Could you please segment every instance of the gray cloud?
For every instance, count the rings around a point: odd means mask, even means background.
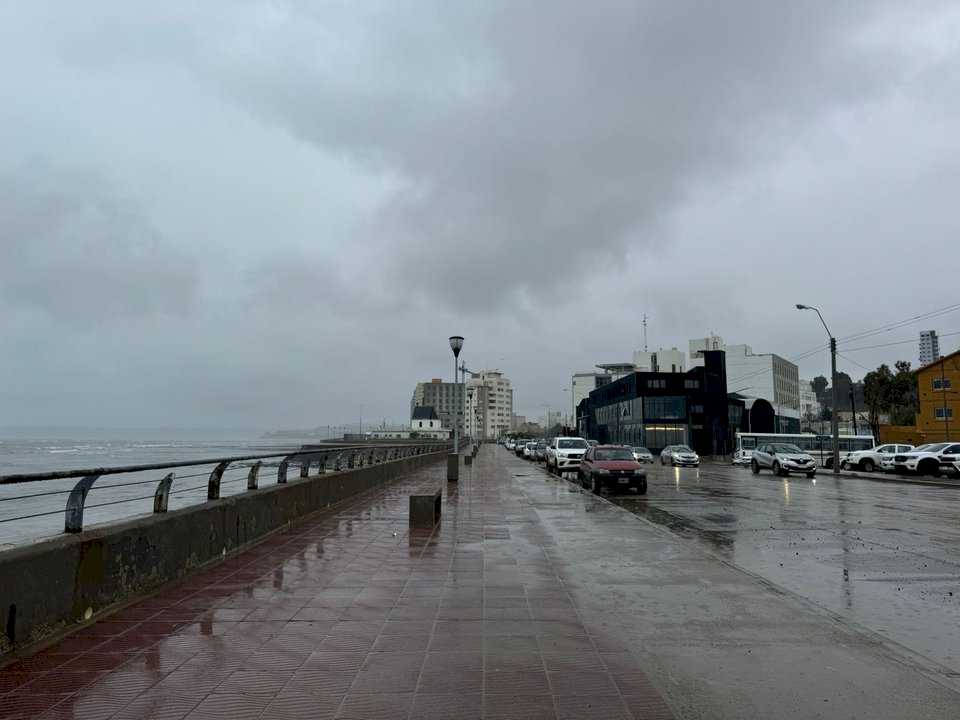
[[[37,163],[0,177],[0,236],[3,240],[4,261],[0,266],[0,299],[11,305],[23,305],[43,310],[56,320],[90,326],[100,325],[104,317],[119,318],[170,314],[183,317],[197,299],[197,281],[189,257],[169,247],[132,201],[124,198],[95,173],[66,170],[47,163]]]
[[[403,418],[414,381],[451,374],[446,335],[466,334],[469,366],[500,366],[514,379],[523,413],[564,405],[571,370],[627,357],[641,344],[640,313],[650,315],[650,344],[679,345],[708,331],[788,356],[822,343],[822,328],[792,308],[797,301],[821,303],[840,336],[956,301],[951,269],[960,258],[953,188],[960,179],[960,145],[955,132],[960,66],[952,39],[960,14],[951,4],[843,3],[551,3],[440,3],[329,4],[266,1],[151,4],[102,0],[73,8],[41,2],[0,7],[0,290],[1,376],[17,380],[0,388],[0,424],[56,422],[258,426],[336,424],[358,416]],[[909,346],[850,356],[867,366],[914,354]],[[800,365],[807,376],[826,370],[824,357]],[[937,328],[960,331],[960,317],[946,317]]]

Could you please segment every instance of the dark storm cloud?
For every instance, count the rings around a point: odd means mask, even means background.
[[[53,319],[83,325],[100,325],[107,319],[165,314],[183,316],[196,300],[197,280],[189,257],[169,247],[132,200],[123,197],[96,173],[61,168],[38,162],[0,176],[0,235],[4,257],[0,265],[0,300],[12,306],[24,306],[42,310]]]
[[[331,152],[344,153],[373,172],[394,172],[409,185],[370,222],[368,238],[382,249],[380,269],[401,286],[422,274],[432,278],[429,294],[473,308],[512,298],[515,291],[551,294],[589,261],[598,264],[622,256],[631,244],[646,245],[657,221],[683,198],[685,188],[746,160],[764,133],[790,138],[777,124],[870,96],[895,74],[897,57],[857,45],[851,33],[881,7],[876,3],[552,3],[548,13],[541,3],[511,3],[477,6],[454,3],[427,4],[414,14],[404,5],[386,6],[379,15],[336,28],[320,10],[307,14],[318,51],[286,46],[282,36],[261,35],[270,60],[251,68],[247,56],[227,63],[220,76],[241,102]],[[336,32],[346,52],[330,50],[331,35]]]
[[[313,426],[366,415],[403,419],[415,381],[451,375],[447,335],[462,333],[469,367],[501,366],[516,385],[522,414],[563,405],[571,371],[629,357],[641,344],[640,313],[649,314],[650,345],[681,346],[709,331],[785,357],[824,342],[817,320],[792,310],[795,302],[819,302],[840,336],[957,301],[951,269],[959,262],[954,189],[960,180],[960,145],[956,133],[960,13],[949,3],[823,2],[329,2],[265,0],[154,3],[119,0],[76,3],[0,3],[0,333],[4,338],[0,382],[0,423],[76,422],[110,424]],[[867,366],[899,358],[881,352],[853,357]],[[825,372],[823,357],[801,364],[802,374]],[[940,330],[960,330],[959,319],[945,318]]]

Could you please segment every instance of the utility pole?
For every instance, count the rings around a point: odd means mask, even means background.
[[[645,312],[642,317],[643,337],[643,343],[644,353],[648,352],[647,333],[647,316]]]
[[[855,398],[853,384],[851,383],[849,394],[849,396],[851,407],[854,435],[858,435],[858,431],[856,415]]]
[[[831,425],[833,440],[833,473],[838,476],[840,471],[839,462],[839,441],[838,412],[839,397],[837,383],[837,370],[836,366],[837,346],[836,338],[832,334],[826,324],[818,308],[802,304],[796,304],[797,310],[812,310],[816,312],[829,337],[831,358],[831,392],[832,398]]]
[[[944,363],[944,358],[942,355],[940,359],[941,369],[941,382],[942,404],[945,425],[943,441],[949,441],[949,422],[947,396],[947,392],[945,380]]]

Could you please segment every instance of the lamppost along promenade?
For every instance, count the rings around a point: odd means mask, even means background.
[[[827,326],[818,308],[802,304],[796,304],[797,310],[812,310],[816,312],[829,337],[831,357],[831,387],[832,399],[831,422],[833,445],[833,473],[838,476],[840,471],[839,452],[838,402],[837,372],[836,365],[837,344],[836,340]]]
[[[464,339],[462,336],[450,336],[449,343],[454,355],[454,407],[455,411],[454,416],[454,434],[453,447],[448,458],[448,463],[447,476],[448,482],[456,482],[459,478],[459,419],[457,409],[457,403],[460,398],[458,382],[458,358],[463,345]]]

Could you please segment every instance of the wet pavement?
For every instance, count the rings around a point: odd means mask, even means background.
[[[815,483],[803,477],[777,478],[766,472],[754,477],[748,468],[706,464],[700,470],[653,466],[649,493],[643,500],[626,497],[610,498],[617,504],[698,543],[730,563],[917,654],[943,674],[960,673],[960,489],[881,482],[852,478],[835,479],[829,472],[819,474]]]
[[[950,490],[858,482],[860,487],[768,479],[723,467],[653,472],[647,499],[599,498],[498,448],[487,446],[455,487],[446,486],[443,463],[310,520],[149,599],[139,602],[0,672],[0,718],[574,718],[955,718],[960,716],[960,682],[928,650],[922,653],[827,608],[819,594],[855,608],[877,606],[869,598],[883,583],[866,579],[867,572],[884,577],[887,560],[869,566],[870,553],[928,559],[930,592],[947,572],[957,531],[956,517],[949,526]],[[443,520],[434,532],[407,533],[407,496],[444,486]],[[932,602],[900,606],[899,624],[931,627],[954,617],[944,612],[927,619]],[[863,564],[846,567],[854,585],[851,593],[827,576],[848,545]],[[938,493],[922,501],[912,496],[919,491]],[[956,631],[939,625],[940,636]]]

